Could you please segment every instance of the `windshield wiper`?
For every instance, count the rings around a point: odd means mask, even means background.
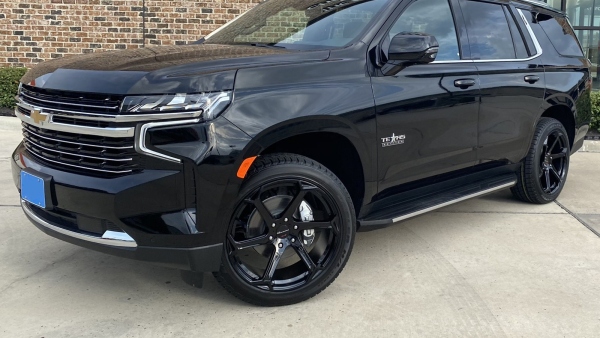
[[[282,46],[277,46],[276,43],[250,43],[250,45],[257,47],[275,48],[279,48],[284,49],[287,48]]]

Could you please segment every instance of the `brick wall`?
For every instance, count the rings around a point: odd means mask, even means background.
[[[197,40],[251,7],[261,0],[211,0],[189,1],[127,0],[12,0],[6,1],[0,0],[0,67],[11,66],[23,66],[30,67],[44,60],[77,54],[106,50],[138,48],[144,45],[177,45]]]

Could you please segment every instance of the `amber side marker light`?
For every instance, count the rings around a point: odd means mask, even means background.
[[[245,159],[240,166],[237,172],[237,177],[242,179],[246,177],[248,171],[257,157],[258,156],[254,156]]]

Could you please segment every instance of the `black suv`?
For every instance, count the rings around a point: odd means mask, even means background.
[[[566,183],[570,155],[581,147],[590,121],[590,66],[565,15],[541,3],[528,1],[420,0],[270,0],[261,4],[194,44],[91,54],[45,62],[29,71],[22,79],[15,113],[22,121],[24,139],[13,154],[12,171],[26,216],[41,230],[54,237],[98,251],[180,269],[190,282],[200,284],[202,272],[212,272],[226,289],[243,300],[260,305],[285,305],[308,299],[326,288],[343,269],[352,249],[356,231],[369,231],[466,199],[507,188],[520,200],[539,204],[554,201]]]

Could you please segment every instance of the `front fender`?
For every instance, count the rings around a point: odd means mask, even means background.
[[[375,111],[370,79],[365,72],[365,60],[357,59],[340,59],[342,60],[305,63],[292,65],[240,70],[237,75],[234,93],[234,102],[223,116],[253,138],[243,157],[255,156],[269,146],[289,137],[310,132],[331,132],[344,136],[355,146],[362,163],[366,181],[376,181],[377,152]]]

